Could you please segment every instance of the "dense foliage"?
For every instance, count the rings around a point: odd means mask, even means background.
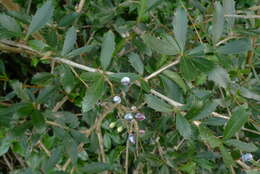
[[[0,173],[23,174],[80,174],[84,173],[175,174],[239,173],[254,174],[259,173],[260,141],[260,38],[260,5],[258,0],[188,0],[85,0],[0,0],[0,167]]]

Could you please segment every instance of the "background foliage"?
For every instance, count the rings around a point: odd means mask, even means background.
[[[220,1],[200,0],[179,1],[167,0],[91,0],[87,1],[71,0],[1,0],[0,13],[0,150],[0,173],[25,174],[49,174],[112,173],[206,173],[241,173],[254,174],[259,172],[260,98],[260,48],[259,31],[260,25],[260,3],[256,0],[245,0],[241,1],[227,0]],[[128,113],[142,113],[146,119],[141,121],[137,119],[127,120],[123,117]],[[120,82],[123,77],[130,77],[130,85],[124,85]],[[254,158],[247,160],[240,157],[250,152]],[[121,96],[121,103],[113,102],[113,96]]]

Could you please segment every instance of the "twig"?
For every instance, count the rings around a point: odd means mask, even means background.
[[[52,110],[52,112],[57,112],[68,99],[68,97],[66,96],[64,96],[61,101],[58,102]]]
[[[78,13],[80,13],[82,10],[85,3],[85,0],[81,0],[76,11]]]
[[[240,160],[235,161],[242,167],[247,170],[251,169],[251,168]]]
[[[10,162],[9,161],[5,154],[4,153],[3,157],[6,164],[10,170],[11,171],[14,169]]]
[[[55,122],[47,120],[44,122],[50,125],[62,128],[66,130],[69,130],[70,128],[59,124]]]
[[[69,60],[57,57],[55,58],[51,58],[54,60],[61,63],[67,64],[82,70],[90,72],[98,72],[104,74],[109,74],[107,75],[115,74],[112,72],[104,71],[90,67],[83,65],[79,64]],[[160,93],[153,89],[151,89],[150,92],[160,98],[166,101],[170,104],[175,107],[180,107],[185,105],[175,101]],[[0,42],[5,43],[11,44],[11,45],[22,48],[27,49],[38,54],[42,54],[25,45],[19,44],[14,43],[16,42],[4,40],[0,40]],[[216,117],[223,118],[228,120],[230,118],[226,116],[215,112],[212,112],[212,115]],[[260,133],[256,131],[244,128],[242,128],[242,130],[257,134],[259,135]],[[54,122],[46,121],[49,124],[60,127],[66,128]],[[91,130],[85,130],[80,132],[88,134],[91,132]],[[137,82],[136,84],[139,86],[141,85]],[[167,66],[169,66],[168,64]]]
[[[228,37],[222,40],[217,43],[216,42],[216,46],[218,46],[232,39],[239,38],[241,37],[235,36],[231,36],[229,37]]]
[[[178,56],[177,60],[176,60],[173,62],[161,68],[148,76],[143,79],[146,81],[147,81],[152,78],[156,76],[165,70],[171,67],[172,66],[173,66],[179,63],[180,61]]]
[[[260,15],[238,15],[232,14],[234,15],[229,14],[231,15],[224,15],[224,17],[238,18],[248,19],[252,19],[257,18],[255,19],[260,19]]]

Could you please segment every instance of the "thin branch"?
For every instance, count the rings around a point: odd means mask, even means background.
[[[57,57],[52,59],[58,62],[66,64],[77,68],[85,71],[92,72],[97,72],[110,75],[111,74],[115,74],[112,72],[104,71],[90,67],[83,65],[79,64],[69,60]],[[180,107],[185,105],[175,101],[160,93],[153,89],[151,89],[150,92],[160,98],[166,101],[170,104],[175,107]],[[7,43],[13,46],[15,46],[19,48],[29,49],[29,50],[41,55],[38,51],[36,51],[29,47],[25,45],[14,43],[16,42],[4,40],[0,40],[0,42],[5,43]],[[230,118],[226,116],[215,112],[212,112],[212,115],[216,117],[223,118],[228,120]],[[49,124],[55,126],[61,127],[66,129],[66,128],[54,122],[49,121],[45,121]],[[244,128],[242,130],[257,134],[258,134],[259,136],[260,132]],[[91,132],[93,127],[92,128],[87,130],[81,131],[81,132],[86,134],[87,136]],[[171,66],[174,66],[172,65],[170,65],[175,63],[172,63],[170,64],[166,66],[167,68]],[[164,66],[163,70],[160,70],[160,72],[166,69]],[[141,85],[137,82],[135,83],[139,86]],[[147,78],[150,79],[151,77]]]
[[[85,0],[81,0],[76,11],[78,13],[80,13],[82,10],[84,6],[85,2]]]
[[[14,169],[12,165],[9,161],[6,155],[4,153],[3,157],[6,164],[10,170],[11,171]]]
[[[156,76],[165,70],[171,67],[172,66],[173,66],[179,63],[180,61],[178,56],[177,60],[176,60],[173,62],[161,68],[148,76],[143,79],[146,81],[147,81],[152,78]]]
[[[238,18],[248,19],[252,19],[257,18],[255,19],[260,19],[260,15],[224,15],[225,17]]]

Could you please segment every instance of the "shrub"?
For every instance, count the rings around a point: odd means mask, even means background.
[[[259,42],[259,7],[256,0],[246,1],[223,0],[212,3],[205,0],[198,1],[142,0],[138,1],[110,0],[85,0],[48,1],[2,0],[0,19],[0,80],[0,141],[0,173],[44,174],[119,173],[179,173],[246,173],[251,174],[259,172],[259,128],[260,102],[259,59],[260,55]]]

